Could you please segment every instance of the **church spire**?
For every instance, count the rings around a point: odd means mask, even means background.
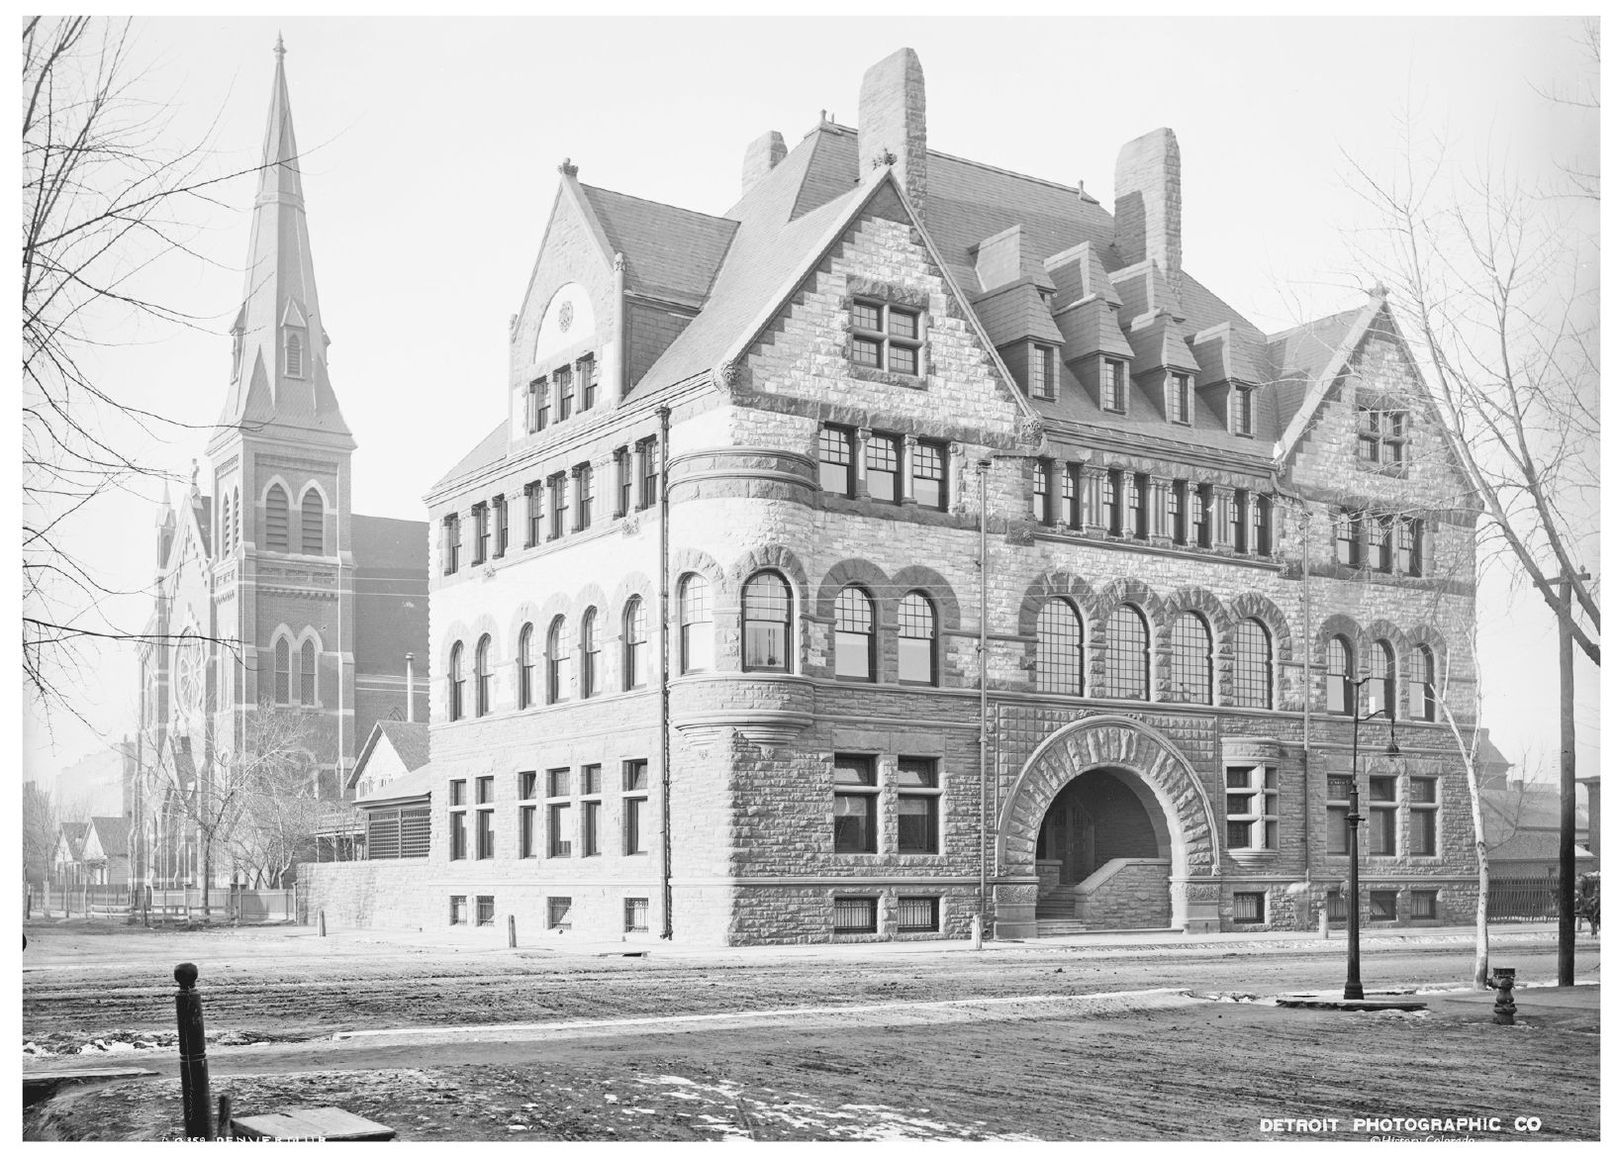
[[[286,47],[278,34],[274,52],[276,63],[257,183],[243,303],[232,329],[232,380],[221,424],[271,424],[334,433],[347,440],[349,434],[327,376],[327,337],[317,296],[301,179],[301,161],[295,135],[285,68]]]

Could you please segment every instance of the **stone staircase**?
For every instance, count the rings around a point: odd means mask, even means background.
[[[1058,885],[1040,896],[1036,908],[1037,927],[1039,936],[1059,936],[1084,932],[1090,928],[1075,915],[1078,898],[1078,887],[1074,885]]]

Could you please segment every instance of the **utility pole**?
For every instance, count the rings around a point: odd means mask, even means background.
[[[1575,933],[1574,897],[1575,892],[1574,861],[1575,822],[1575,730],[1573,708],[1573,643],[1571,623],[1573,575],[1563,569],[1557,618],[1559,649],[1561,772],[1560,789],[1561,812],[1559,852],[1558,986],[1574,986],[1574,955]],[[1582,573],[1578,578],[1587,580],[1588,574]]]

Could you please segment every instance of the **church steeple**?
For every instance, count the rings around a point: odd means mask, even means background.
[[[327,339],[316,289],[301,179],[300,164],[285,73],[285,46],[278,35],[275,50],[276,64],[255,202],[243,303],[232,328],[232,377],[221,424],[275,425],[334,434],[352,444],[327,373]]]

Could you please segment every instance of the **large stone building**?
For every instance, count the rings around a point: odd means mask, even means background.
[[[232,353],[225,403],[208,446],[209,477],[193,481],[177,508],[166,504],[157,523],[155,598],[140,657],[139,783],[130,807],[135,877],[172,885],[201,878],[197,821],[225,812],[223,778],[255,768],[267,746],[295,747],[309,754],[310,788],[337,798],[359,748],[378,719],[427,715],[427,530],[422,522],[351,513],[353,439],[328,374],[328,337],[316,289],[299,163],[280,43],[247,254],[246,288],[232,330]],[[414,708],[406,692],[410,654],[417,663]]]
[[[1467,922],[1477,882],[1466,781],[1443,711],[1472,727],[1473,521],[1433,426],[1416,369],[1379,294],[1353,310],[1271,336],[1258,330],[1182,265],[1180,149],[1165,128],[1123,146],[1112,213],[1078,188],[932,151],[919,60],[903,49],[865,74],[857,130],[822,119],[792,150],[772,131],[746,149],[738,203],[714,216],[592,187],[566,162],[536,264],[511,332],[497,425],[428,494],[433,529],[431,759],[404,791],[431,815],[425,858],[321,867],[312,899],[335,914],[394,924],[496,923],[729,944],[967,935],[974,915],[1000,937],[1089,927],[1296,928],[1343,916],[1354,733],[1365,812],[1364,914],[1370,922]]]

